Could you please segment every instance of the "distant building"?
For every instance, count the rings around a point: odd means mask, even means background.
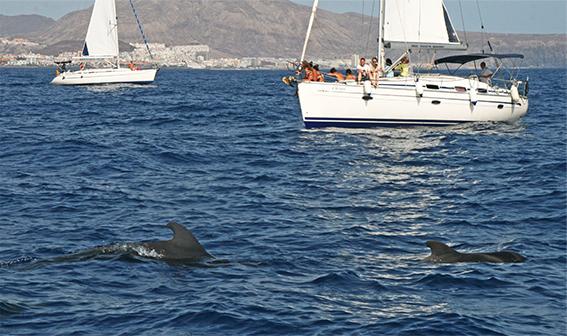
[[[358,54],[354,54],[352,58],[351,68],[352,66],[352,68],[356,68],[357,67],[359,63],[360,57]]]
[[[0,44],[10,45],[15,46],[36,47],[38,47],[41,45],[38,43],[32,42],[28,40],[21,38],[12,38],[14,39],[4,38],[0,37]]]
[[[122,53],[121,57],[127,60],[150,62],[155,62],[167,66],[188,66],[188,65],[201,63],[209,59],[210,49],[208,45],[193,45],[167,46],[161,43],[153,43],[148,45],[153,57],[153,61],[150,57],[145,44],[138,43],[136,44],[131,44],[135,49],[134,51],[127,53]]]
[[[23,54],[11,57],[0,58],[0,62],[9,66],[49,66],[53,64],[53,57],[37,54],[31,53]]]

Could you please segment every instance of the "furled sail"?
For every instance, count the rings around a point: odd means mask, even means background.
[[[119,56],[119,48],[117,28],[117,18],[116,13],[115,0],[96,0],[93,9],[83,49],[83,56],[97,58],[110,58]]]
[[[463,49],[467,48],[461,42],[454,28],[445,6],[442,0],[384,0],[384,41],[386,47],[417,48],[446,49]]]

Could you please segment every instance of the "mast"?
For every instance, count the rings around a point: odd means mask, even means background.
[[[116,1],[114,0],[112,0],[112,4],[114,11],[115,21],[116,39],[116,43],[117,57],[116,55],[117,66],[118,70],[120,67],[120,55],[119,48],[118,29],[118,17],[116,9]]]
[[[301,55],[300,62],[304,60],[308,43],[310,36],[313,24],[315,18],[319,0],[314,0],[310,19],[304,43],[303,50]]]
[[[384,11],[385,0],[380,0],[379,24],[378,41],[378,63],[380,67],[384,70],[384,17],[385,9]]]

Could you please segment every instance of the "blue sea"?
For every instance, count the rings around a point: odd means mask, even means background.
[[[285,73],[274,71],[212,71],[162,70],[153,86],[56,87],[49,84],[54,69],[0,69],[0,335],[547,335],[566,335],[567,169],[566,121],[567,101],[567,72],[563,70],[524,70],[531,80],[530,109],[525,119],[513,124],[474,124],[443,128],[331,129],[304,129],[296,96],[279,80]],[[189,228],[216,260],[193,264],[173,264],[160,260],[117,253],[92,255],[84,258],[59,258],[99,246],[171,238],[171,232],[164,226],[173,219]],[[427,240],[440,240],[464,252],[514,250],[528,258],[521,264],[431,264],[421,260],[428,255]]]

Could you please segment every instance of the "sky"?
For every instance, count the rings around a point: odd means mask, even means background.
[[[557,33],[567,33],[567,0],[478,0],[480,7],[484,24],[488,32],[501,33],[538,33],[542,34]],[[37,14],[57,19],[71,11],[88,8],[95,0],[0,0],[0,15]],[[465,27],[467,31],[481,31],[477,0],[444,0],[456,29],[462,30],[461,9],[465,15]],[[374,3],[376,3],[374,14],[376,17],[379,0],[320,0],[320,7],[329,10],[340,13],[347,12],[361,13],[363,9],[366,14],[370,15]],[[297,3],[311,6],[313,0],[291,0]],[[224,0],[228,1],[240,1],[238,0]]]

